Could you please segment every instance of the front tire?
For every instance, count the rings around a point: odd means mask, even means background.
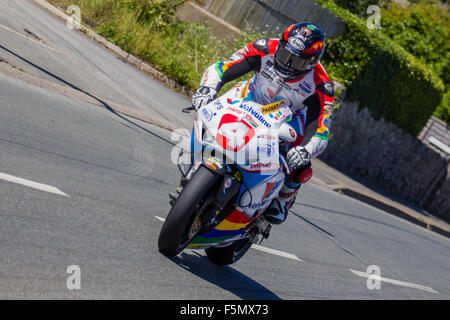
[[[245,253],[249,250],[252,245],[250,238],[243,239],[237,240],[228,246],[224,247],[212,247],[204,250],[211,261],[218,265],[228,265],[236,262],[243,257]]]
[[[186,185],[171,209],[161,229],[158,241],[159,250],[168,257],[173,257],[180,253],[189,243],[195,234],[191,235],[194,222],[199,223],[198,217],[201,213],[196,210],[203,201],[205,197],[221,176],[216,174],[204,167],[201,166]]]

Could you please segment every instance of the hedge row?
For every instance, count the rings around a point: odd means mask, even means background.
[[[375,118],[383,118],[393,123],[416,137],[419,133],[442,100],[442,96],[445,89],[441,80],[410,54],[383,34],[383,29],[369,29],[365,21],[330,1],[322,0],[320,3],[345,21],[348,30],[345,34],[337,38],[329,40],[324,61],[331,73],[348,88],[348,100],[360,101],[360,107],[367,107]]]

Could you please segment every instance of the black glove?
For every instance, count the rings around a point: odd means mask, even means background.
[[[194,108],[198,111],[198,109],[214,100],[216,98],[217,92],[214,88],[203,86],[196,91],[192,98],[192,104]]]
[[[288,166],[290,170],[294,171],[304,166],[310,162],[311,156],[309,152],[302,146],[299,146],[292,148],[288,151],[286,159]]]

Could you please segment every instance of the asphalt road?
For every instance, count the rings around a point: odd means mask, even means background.
[[[162,221],[168,211],[168,193],[176,187],[179,178],[176,166],[169,159],[173,147],[168,131],[114,113],[102,108],[65,97],[0,74],[0,298],[9,299],[19,298],[222,299],[450,299],[450,240],[392,216],[363,203],[312,184],[304,186],[285,224],[272,228],[271,238],[262,243],[263,248],[251,249],[242,260],[231,266],[219,267],[209,262],[202,251],[188,250],[171,260],[158,253],[157,240]],[[186,121],[179,111],[179,104],[186,100],[113,56],[81,35],[65,29],[64,24],[25,1],[2,1],[0,23],[20,31],[22,27],[14,18],[14,14],[30,15],[24,21],[39,32],[47,45],[66,54],[64,46],[76,46],[66,37],[78,37],[76,53],[81,64],[86,56],[93,56],[89,64],[96,72],[81,72],[78,64],[57,64],[59,57],[52,56],[47,48],[0,28],[0,57],[18,65],[26,71],[46,78],[41,69],[50,69],[59,79],[49,76],[49,80],[71,83],[91,94],[105,95],[112,89],[109,99],[135,107],[160,113],[170,120],[174,117],[180,124]],[[66,269],[72,265],[80,266],[81,274],[81,290],[68,290],[66,283],[69,276]],[[383,277],[379,289],[369,289],[366,271],[372,265],[378,266]],[[120,87],[135,78],[136,85]],[[116,65],[121,65],[120,73],[114,79]],[[161,110],[157,107],[166,103],[171,106]],[[267,253],[264,248],[279,250]]]

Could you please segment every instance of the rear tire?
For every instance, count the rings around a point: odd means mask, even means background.
[[[204,250],[211,261],[218,265],[228,265],[236,262],[249,250],[252,245],[252,243],[248,237],[244,239],[237,240],[228,246],[224,247],[212,247]]]
[[[189,243],[193,237],[188,237],[194,222],[199,213],[194,210],[198,204],[200,204],[204,198],[221,176],[214,173],[206,168],[201,166],[186,185],[171,209],[161,229],[158,241],[159,250],[168,257],[173,257],[180,253]]]

